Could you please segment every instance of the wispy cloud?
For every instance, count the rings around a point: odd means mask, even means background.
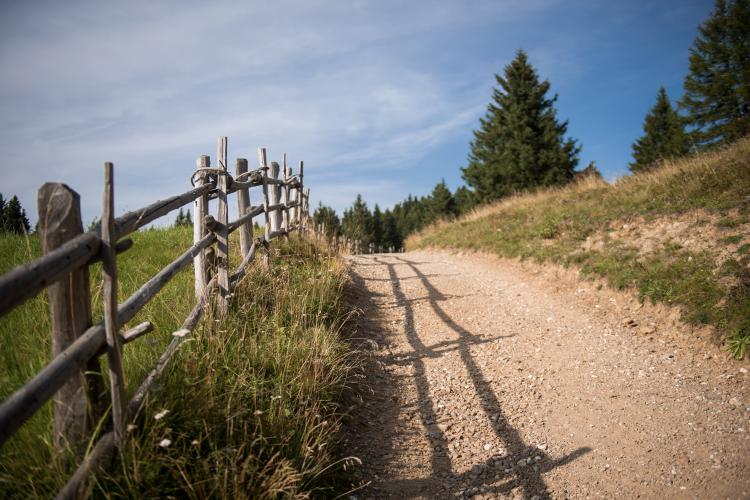
[[[340,211],[357,191],[372,194],[372,200],[388,205],[414,190],[414,182],[381,180],[384,172],[400,172],[407,178],[409,167],[450,141],[458,133],[474,127],[487,102],[494,72],[498,72],[518,47],[526,47],[543,77],[553,77],[553,91],[566,79],[577,80],[590,68],[580,53],[587,41],[572,31],[534,36],[532,25],[544,30],[538,20],[567,9],[568,3],[559,0],[446,2],[389,0],[381,2],[356,1],[346,2],[301,1],[257,2],[74,2],[22,3],[6,6],[0,22],[0,147],[3,193],[17,193],[32,212],[37,187],[46,180],[62,180],[81,192],[86,220],[99,212],[101,163],[112,160],[116,164],[118,210],[130,209],[185,189],[197,155],[214,153],[216,136],[230,136],[230,156],[255,159],[257,146],[266,145],[274,158],[286,150],[292,160],[305,159],[313,191]],[[421,182],[426,190],[443,174]],[[579,10],[592,2],[574,2]]]

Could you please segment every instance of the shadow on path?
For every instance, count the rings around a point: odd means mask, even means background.
[[[356,267],[379,265],[386,267],[397,305],[403,308],[403,329],[413,352],[402,355],[394,362],[399,364],[408,363],[413,365],[415,384],[418,396],[420,417],[431,447],[431,477],[388,481],[405,497],[421,495],[424,491],[435,491],[435,482],[446,482],[450,484],[448,491],[451,496],[466,488],[484,486],[485,493],[506,494],[519,486],[524,497],[551,498],[541,474],[567,463],[590,451],[586,446],[554,461],[535,446],[524,443],[518,431],[512,427],[503,412],[500,402],[470,352],[470,346],[492,341],[473,334],[458,324],[445,312],[439,303],[451,298],[442,293],[430,282],[429,277],[444,275],[425,275],[417,266],[422,263],[410,261],[401,257],[380,255],[368,258],[372,263],[363,264],[358,261]],[[433,400],[430,395],[430,388],[423,358],[437,358],[448,352],[457,350],[470,378],[483,410],[497,438],[502,441],[508,453],[515,460],[537,455],[542,457],[537,466],[513,467],[512,472],[506,473],[492,457],[485,463],[476,464],[466,472],[459,474],[454,468],[448,453],[448,439],[442,429],[437,426],[438,417]],[[448,327],[458,335],[458,339],[442,341],[432,346],[426,346],[417,333],[414,322],[413,300],[408,299],[401,287],[401,281],[418,278],[428,295],[427,299],[435,315]],[[396,266],[406,267],[416,273],[413,277],[398,278]],[[488,486],[499,481],[504,481],[500,485]]]

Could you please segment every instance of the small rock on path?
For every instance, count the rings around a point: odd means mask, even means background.
[[[548,276],[531,274],[516,263],[435,252],[350,256],[352,276],[362,314],[360,335],[370,339],[364,348],[374,353],[364,382],[372,391],[355,412],[348,431],[351,453],[363,459],[362,474],[372,484],[355,494],[357,498],[636,498],[747,498],[750,493],[750,404],[748,372],[716,351],[712,358],[685,338],[681,343],[655,332],[640,336],[631,323],[642,323],[636,307],[624,318],[607,290],[598,291],[589,283],[551,283]]]

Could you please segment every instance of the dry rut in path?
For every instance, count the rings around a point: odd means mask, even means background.
[[[583,282],[575,293],[568,293],[516,265],[476,257],[464,258],[446,253],[423,252],[350,257],[352,276],[362,311],[360,335],[369,338],[374,349],[366,383],[372,391],[350,425],[350,450],[363,460],[363,475],[372,485],[355,494],[359,498],[445,498],[460,497],[561,498],[610,497],[683,498],[747,498],[750,494],[750,404],[747,369],[715,352],[712,358],[701,348],[654,335],[643,337],[624,325],[613,294]]]

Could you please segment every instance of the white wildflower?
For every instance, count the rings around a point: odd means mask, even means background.
[[[157,421],[161,419],[169,413],[169,410],[165,409],[161,411],[154,415],[154,419],[157,420]]]

